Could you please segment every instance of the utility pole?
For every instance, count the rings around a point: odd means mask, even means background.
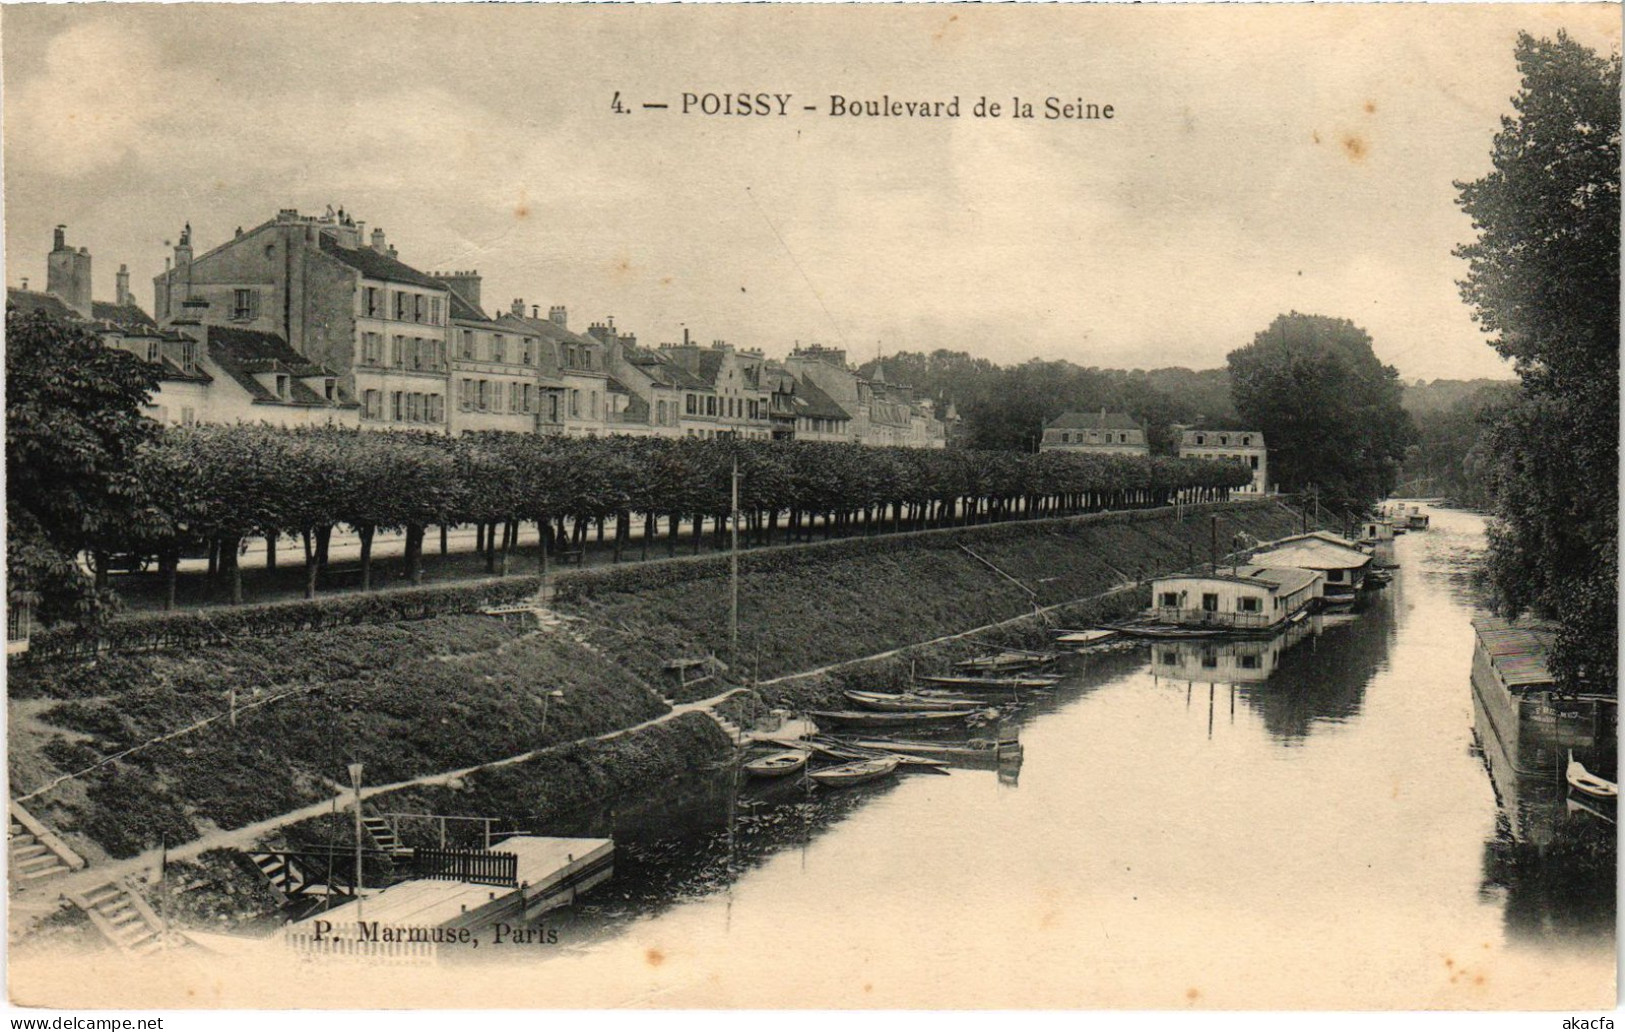
[[[737,667],[739,663],[738,640],[739,570],[738,547],[739,481],[737,455],[732,464],[730,524],[731,528],[730,583],[731,602],[730,607],[730,644],[729,661],[731,666]]]
[[[358,762],[349,764],[348,768],[355,794],[355,872],[354,885],[357,907],[356,914],[358,927],[362,916],[362,887],[363,883],[362,866],[362,837],[363,833],[362,812],[362,786],[363,764]]]

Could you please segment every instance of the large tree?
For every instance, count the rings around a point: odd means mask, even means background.
[[[1337,512],[1360,510],[1386,495],[1396,485],[1398,466],[1415,431],[1402,406],[1397,370],[1378,361],[1368,333],[1348,320],[1293,312],[1278,317],[1247,346],[1227,355],[1232,395],[1240,424],[1264,432],[1272,478],[1285,492],[1313,491],[1324,506]]]
[[[1461,207],[1472,217],[1478,239],[1456,250],[1470,265],[1461,292],[1497,351],[1514,362],[1523,384],[1517,402],[1488,438],[1496,517],[1491,526],[1490,574],[1504,611],[1531,610],[1559,622],[1553,665],[1561,682],[1613,689],[1617,672],[1617,546],[1619,381],[1620,57],[1599,55],[1559,32],[1554,41],[1521,34],[1514,51],[1523,82],[1493,143],[1491,173],[1471,183],[1458,183]]]
[[[124,351],[106,347],[95,334],[44,314],[6,313],[7,562],[10,588],[39,594],[42,616],[46,621],[92,618],[106,599],[81,574],[76,559],[82,551],[117,549],[146,518],[142,486],[132,463],[137,450],[154,435],[157,425],[140,413],[156,383],[156,367]]]

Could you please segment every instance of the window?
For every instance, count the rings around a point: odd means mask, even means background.
[[[1327,580],[1331,582],[1342,582],[1344,578],[1344,570],[1331,570],[1327,572]]]
[[[1250,457],[1251,468],[1255,471],[1259,469],[1259,461],[1258,456],[1255,455]]]
[[[1261,603],[1258,597],[1249,596],[1239,598],[1237,604],[1237,611],[1245,613],[1256,613],[1261,612]]]
[[[423,394],[416,392],[407,394],[406,409],[406,419],[410,422],[418,422],[422,420],[422,404]]]
[[[161,359],[161,351],[159,342],[155,341],[150,341],[147,346],[147,361],[151,363],[158,363]]]
[[[327,400],[332,402],[337,400],[337,392],[336,379],[330,377],[324,379],[324,393]]]
[[[403,396],[402,392],[396,391],[391,393],[391,409],[392,419],[398,422],[403,420]]]
[[[525,337],[522,341],[521,362],[527,366],[535,364],[535,351],[533,338]]]
[[[277,397],[284,400],[288,399],[289,389],[289,378],[288,374],[278,373],[274,375],[274,391]]]
[[[472,381],[468,378],[463,378],[458,381],[457,394],[458,408],[463,411],[468,411],[471,405]]]
[[[420,294],[414,294],[412,304],[412,317],[414,322],[421,323],[425,322],[427,317],[427,300],[425,296]]]
[[[1239,661],[1239,666],[1243,669],[1255,670],[1259,668],[1260,657],[1253,655],[1242,655],[1238,657]]]
[[[510,381],[509,386],[509,411],[517,413],[523,411],[521,395],[521,385],[517,382]]]
[[[436,423],[444,422],[444,400],[442,395],[438,393],[428,394],[428,421]]]
[[[560,398],[558,392],[550,392],[548,397],[549,399],[549,421],[555,423],[559,422],[560,418]]]
[[[1070,433],[1066,431],[1062,431],[1060,437],[1061,435],[1061,443],[1070,443]]]
[[[183,344],[182,355],[182,362],[183,370],[188,373],[195,373],[197,369],[197,345],[195,341],[188,340]]]
[[[576,348],[573,346],[568,346],[566,350],[567,359],[566,363],[568,367],[573,368],[577,367]]]
[[[477,383],[476,400],[476,408],[480,411],[486,411],[490,408],[489,389],[489,383],[485,380],[479,380]]]
[[[663,399],[657,402],[656,410],[657,414],[657,423],[664,425],[667,421],[667,404]]]
[[[380,391],[369,389],[362,392],[363,408],[363,418],[370,419],[378,419],[382,417],[382,396]]]
[[[1161,592],[1159,604],[1164,607],[1173,608],[1177,608],[1179,604],[1179,596],[1177,592]]]
[[[590,394],[590,405],[589,412],[590,418],[595,419],[599,418],[599,393],[593,390]]]
[[[399,321],[406,321],[409,317],[409,295],[404,292],[397,291],[395,295],[394,318]]]
[[[377,318],[385,318],[385,305],[382,291],[375,287],[365,287],[364,292],[364,309],[366,317]]]
[[[685,397],[685,405],[686,415],[697,415],[697,399],[695,394],[687,394]]]
[[[1128,435],[1126,432],[1119,435],[1119,443],[1128,443]]]
[[[1250,435],[1244,435],[1241,440],[1242,445],[1250,447],[1251,445],[1251,439]]]
[[[580,413],[579,397],[580,393],[576,388],[569,391],[569,415],[572,417],[579,417]]]
[[[1225,446],[1229,446],[1229,439],[1228,435],[1220,435],[1220,445]]]
[[[1201,658],[1201,666],[1206,669],[1215,669],[1218,665],[1218,661],[1216,653],[1212,652],[1205,652]]]
[[[181,412],[181,425],[186,426],[192,426],[196,424],[196,419],[195,410],[190,407],[182,407]]]
[[[1205,443],[1205,439],[1204,435],[1198,434],[1195,438],[1195,443],[1198,445],[1202,445]]]
[[[535,402],[535,390],[532,384],[526,383],[522,389],[522,411],[528,414],[537,412]]]
[[[717,399],[714,395],[706,397],[706,415],[713,417],[717,415]]]
[[[503,383],[500,381],[492,381],[490,389],[490,407],[492,412],[500,413],[504,411],[503,404]]]
[[[441,315],[442,309],[442,302],[440,298],[430,298],[430,322],[434,325],[440,325],[442,321]]]
[[[251,289],[235,289],[234,295],[232,319],[245,321],[254,319],[258,317],[258,292]]]
[[[1219,605],[1219,598],[1217,594],[1213,593],[1204,593],[1202,597],[1202,610],[1208,612],[1214,612],[1218,611]]]
[[[497,362],[506,362],[506,343],[504,335],[500,334],[493,335],[492,352],[492,361]]]
[[[363,332],[361,336],[361,360],[363,364],[376,365],[381,363],[381,339],[378,334],[370,332]]]
[[[1174,651],[1162,651],[1162,664],[1171,666],[1178,664],[1178,653]]]
[[[391,365],[397,368],[402,368],[404,361],[404,337],[400,335],[395,335],[392,340]]]

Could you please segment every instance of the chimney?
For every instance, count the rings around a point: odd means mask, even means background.
[[[522,298],[516,298],[511,301],[510,312],[515,318],[524,318],[525,310],[525,305]]]
[[[567,329],[567,310],[565,306],[561,305],[552,305],[549,311],[549,321],[563,328]]]
[[[65,243],[66,226],[58,225],[54,233],[54,247],[48,256],[47,292],[56,296],[84,318],[92,318],[92,261],[87,249],[81,248],[76,251]]]
[[[449,273],[433,273],[433,278],[454,290],[474,308],[481,308],[481,296],[482,278],[476,269]]]
[[[387,244],[384,231],[380,228],[374,228],[371,235],[371,249],[379,253],[385,253],[387,249]]]
[[[129,273],[126,264],[121,263],[116,276],[116,303],[120,306],[132,305],[134,301],[129,288]]]
[[[209,302],[201,298],[189,298],[181,302],[179,316],[172,321],[171,325],[182,334],[201,344],[206,344],[207,323]]]
[[[531,307],[531,318],[534,320],[540,318],[539,313],[539,305],[533,305]]]
[[[398,250],[392,245],[390,245],[387,250],[387,256],[392,259],[398,259]]]

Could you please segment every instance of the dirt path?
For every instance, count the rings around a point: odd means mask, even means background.
[[[665,714],[621,729],[553,745],[485,763],[417,777],[393,783],[362,787],[362,800],[413,787],[438,786],[481,771],[527,762],[550,752],[579,744],[609,740],[669,721],[687,713],[701,712],[716,720],[709,708],[746,689],[734,687],[707,699],[676,705]],[[210,850],[220,848],[249,849],[265,837],[286,826],[331,813],[335,807],[345,808],[353,801],[353,793],[348,791],[266,820],[233,829],[212,831],[188,843],[168,849],[169,860],[191,860]],[[60,894],[81,893],[110,881],[141,874],[160,865],[162,850],[152,849],[133,857],[91,866],[66,876],[16,888],[12,904],[53,900]]]

